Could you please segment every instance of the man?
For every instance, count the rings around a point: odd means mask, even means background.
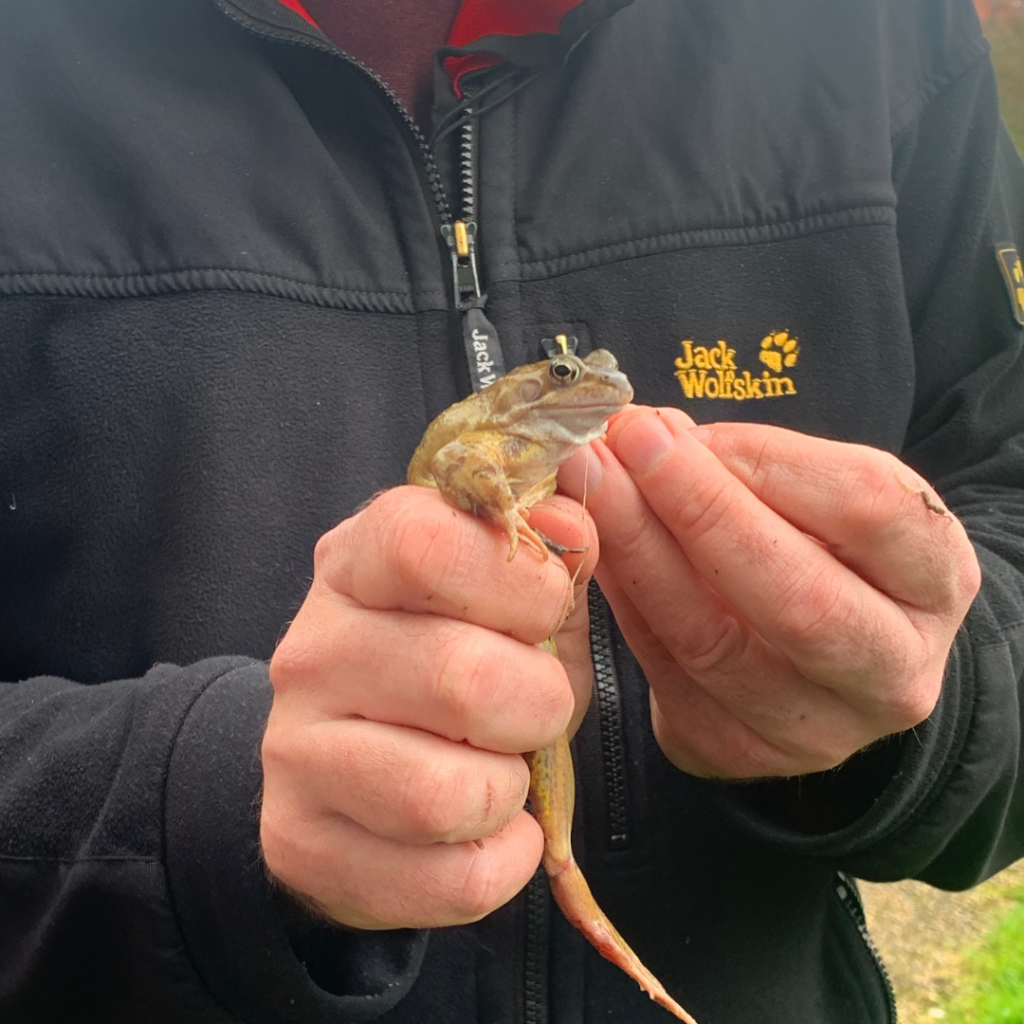
[[[848,875],[967,887],[1022,855],[1019,676],[1024,652],[1024,372],[1017,256],[1024,227],[1022,167],[1000,126],[987,50],[968,2],[705,5],[659,0],[461,5],[437,65],[429,142],[418,75],[401,71],[403,105],[376,72],[402,34],[392,6],[346,57],[344,20],[288,0],[186,0],[174,5],[52,1],[8,6],[0,39],[4,100],[2,381],[3,577],[0,833],[0,1017],[14,1021],[665,1020],[633,983],[587,948],[548,903],[521,755],[578,726],[578,853],[600,903],[667,988],[702,1022],[887,1020],[893,1011]],[[558,636],[564,669],[532,646],[561,624],[571,591],[563,564],[507,555],[503,536],[423,490],[394,488],[428,420],[498,366],[534,361],[557,333],[616,353],[641,403],[562,470],[563,492],[531,521],[562,543],[589,542],[579,580],[596,570],[601,592],[580,589]],[[461,219],[476,249],[453,243]]]

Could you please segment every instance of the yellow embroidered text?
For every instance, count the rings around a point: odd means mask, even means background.
[[[728,399],[739,401],[781,397],[797,394],[797,390],[790,376],[772,376],[771,370],[778,374],[796,364],[799,354],[797,339],[789,336],[787,331],[769,333],[761,342],[760,361],[770,368],[758,374],[737,368],[736,351],[721,340],[714,346],[695,345],[691,339],[682,341],[683,356],[675,358],[675,374],[687,399]]]

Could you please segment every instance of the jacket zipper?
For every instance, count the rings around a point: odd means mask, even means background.
[[[440,225],[441,234],[449,249],[452,269],[454,307],[460,312],[465,354],[473,390],[478,391],[488,386],[505,373],[504,359],[496,329],[483,312],[488,297],[481,287],[477,256],[478,227],[476,202],[477,194],[477,153],[476,122],[471,108],[467,106],[463,111],[464,119],[461,125],[458,146],[458,177],[462,202],[461,219]]]
[[[837,872],[835,890],[840,902],[852,920],[874,963],[885,991],[887,1003],[887,1024],[898,1024],[898,1014],[894,991],[889,973],[868,931],[865,912],[856,882],[852,877],[842,872]]]
[[[462,202],[461,219],[442,223],[440,229],[441,234],[448,247],[451,256],[455,306],[460,309],[468,302],[483,295],[480,286],[476,251],[477,247],[476,196],[475,124],[471,117],[473,111],[466,107],[465,114],[467,118],[461,126],[458,150],[458,177]]]
[[[596,582],[591,579],[588,590],[588,603],[590,619],[590,646],[598,713],[607,814],[606,842],[609,849],[622,849],[629,844],[629,828],[624,735],[623,731],[620,686],[613,654],[610,609]]]
[[[459,155],[459,180],[463,218],[454,220],[438,167],[426,137],[407,109],[385,80],[362,62],[336,47],[313,42],[297,41],[302,45],[332,53],[351,64],[377,84],[400,114],[420,150],[440,224],[440,233],[451,254],[454,307],[463,313],[463,329],[474,392],[492,381],[480,379],[490,374],[492,380],[505,372],[496,332],[483,315],[486,296],[481,289],[477,259],[477,151],[474,119],[468,115],[460,128]],[[549,896],[547,878],[541,867],[527,887],[523,993],[525,1024],[548,1024],[547,969],[549,954]],[[474,345],[481,334],[488,334],[486,359],[481,372],[474,373]],[[245,24],[249,31],[275,39],[280,37]]]
[[[528,884],[525,893],[526,914],[523,971],[523,1024],[548,1024],[548,982],[550,907],[549,884],[542,865]]]
[[[420,127],[397,95],[384,79],[361,61],[330,43],[281,37],[272,32],[240,20],[242,26],[253,33],[281,42],[291,42],[333,54],[358,69],[380,88],[400,115],[416,143],[422,157],[431,195],[438,217],[440,234],[451,254],[453,295],[456,309],[464,313],[464,333],[470,337],[473,328],[491,328],[487,354],[495,372],[482,384],[470,368],[475,391],[505,372],[496,333],[481,312],[487,299],[480,286],[477,258],[476,189],[476,152],[474,120],[468,117],[462,125],[459,152],[459,181],[463,212],[463,218],[455,221],[438,166],[428,141]],[[475,312],[473,323],[466,325],[467,314]],[[234,20],[239,21],[223,4],[222,9]]]

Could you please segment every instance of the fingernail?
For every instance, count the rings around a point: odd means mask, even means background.
[[[703,445],[709,447],[714,432],[706,427],[698,426],[688,430],[689,436]]]
[[[646,475],[656,471],[667,457],[676,442],[661,420],[651,415],[636,419],[625,427],[619,435],[615,448],[615,454],[633,474]]]
[[[569,496],[582,503],[585,495],[596,493],[604,480],[604,468],[599,458],[589,445],[578,451],[561,465],[558,475],[558,484],[560,489]]]

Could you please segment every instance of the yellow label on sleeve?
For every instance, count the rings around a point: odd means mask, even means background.
[[[1009,244],[1001,244],[996,247],[997,258],[1007,287],[1011,304],[1015,318],[1019,324],[1024,325],[1024,269],[1018,249],[1014,246]]]

